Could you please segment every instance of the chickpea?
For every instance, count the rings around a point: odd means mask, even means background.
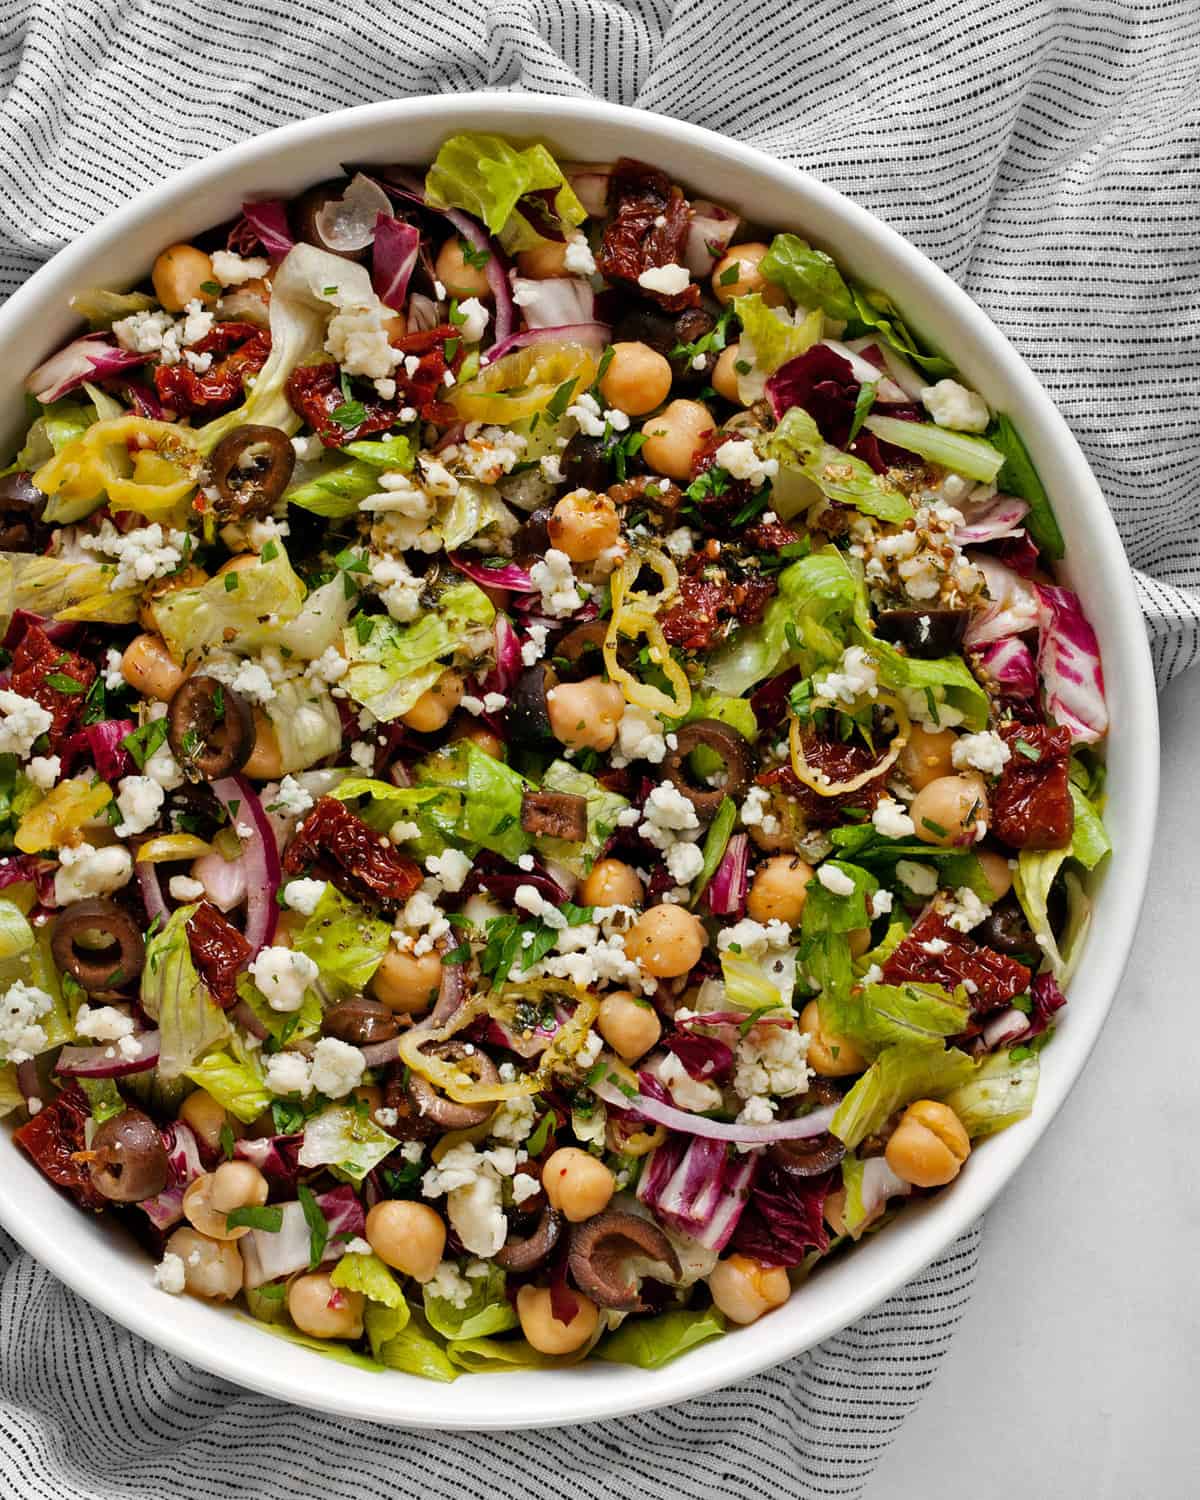
[[[482,266],[471,265],[464,257],[464,244],[457,235],[452,235],[441,247],[435,261],[435,276],[443,285],[450,296],[462,299],[473,297],[481,299],[490,298],[492,294],[485,270]]]
[[[647,439],[642,449],[642,456],[650,468],[659,474],[675,480],[690,480],[694,458],[714,429],[713,420],[707,408],[698,402],[680,399],[671,402],[662,412],[647,420],[642,429]]]
[[[742,358],[739,343],[734,343],[725,347],[721,352],[710,376],[711,383],[718,394],[730,402],[739,403],[737,362]]]
[[[223,1106],[203,1089],[198,1088],[183,1101],[178,1110],[178,1119],[191,1129],[199,1141],[213,1152],[220,1148],[222,1130],[228,1125],[235,1139],[243,1133],[241,1124],[229,1116]]]
[[[615,1189],[615,1179],[612,1172],[597,1158],[577,1147],[562,1147],[553,1152],[542,1167],[542,1186],[551,1205],[563,1213],[570,1222],[581,1222],[603,1211],[609,1203]]]
[[[871,933],[868,927],[851,930],[847,935],[849,950],[852,958],[858,958],[865,954],[871,946]]]
[[[266,1203],[269,1189],[265,1176],[249,1161],[233,1160],[221,1163],[213,1173],[208,1199],[217,1213],[228,1214],[242,1207],[260,1206]]]
[[[182,1202],[184,1217],[201,1233],[215,1240],[230,1241],[243,1237],[249,1231],[247,1226],[228,1229],[226,1222],[226,1210],[218,1210],[212,1202],[212,1191],[215,1173],[205,1173],[194,1179],[185,1191]]]
[[[198,300],[210,306],[220,293],[204,289],[204,283],[215,285],[212,261],[208,254],[191,244],[174,244],[160,253],[153,264],[151,276],[155,294],[165,310],[176,313],[183,311],[189,302]]]
[[[765,861],[758,867],[747,897],[747,911],[754,920],[763,923],[776,919],[793,926],[800,922],[807,897],[807,886],[813,875],[813,868],[797,856],[779,855]]]
[[[983,850],[976,853],[986,880],[992,892],[991,903],[999,902],[1009,892],[1013,883],[1009,860],[1003,855],[991,850]]]
[[[951,753],[956,737],[950,729],[930,730],[918,725],[912,725],[906,745],[898,756],[897,769],[914,791],[919,792],[933,780],[953,773],[954,769]]]
[[[673,372],[666,357],[644,342],[615,342],[607,370],[598,384],[606,403],[632,416],[644,415],[662,404],[670,393]]]
[[[909,814],[914,823],[917,838],[928,844],[941,847],[969,844],[974,841],[978,828],[986,828],[988,813],[987,788],[983,779],[977,772],[942,777],[930,782],[917,794],[909,808]]]
[[[283,772],[283,754],[276,730],[263,710],[256,705],[253,709],[255,737],[254,745],[243,769],[243,774],[252,779],[261,780],[278,780]]]
[[[519,253],[517,257],[518,274],[522,277],[537,280],[563,277],[571,274],[566,264],[567,241],[549,242]]]
[[[599,1313],[595,1304],[575,1291],[570,1293],[576,1304],[576,1310],[569,1323],[564,1324],[554,1317],[550,1290],[526,1284],[517,1293],[517,1311],[524,1337],[532,1347],[542,1353],[554,1355],[570,1353],[586,1344],[592,1339],[598,1325]]]
[[[610,749],[616,740],[618,727],[624,712],[625,701],[619,687],[597,676],[573,683],[559,683],[549,690],[546,695],[551,731],[560,742],[572,749],[589,748],[602,751]]]
[[[813,1000],[806,1005],[800,1014],[800,1028],[810,1036],[807,1060],[809,1067],[820,1076],[840,1077],[862,1072],[867,1066],[866,1060],[853,1042],[825,1029],[822,1025],[818,1001]]]
[[[556,503],[546,524],[552,546],[559,549],[575,562],[592,562],[617,543],[620,535],[620,519],[614,502],[606,495],[596,495],[585,489],[578,489],[566,495]]]
[[[468,741],[493,758],[503,761],[506,756],[506,747],[503,741],[483,723],[468,716],[457,723],[451,733],[451,742]]]
[[[786,293],[782,287],[764,277],[760,269],[760,263],[770,247],[760,242],[749,242],[730,248],[717,263],[712,275],[712,288],[717,300],[724,305],[732,302],[734,298],[757,292],[768,306],[778,306],[787,302]],[[736,266],[738,273],[736,279],[728,279],[729,269]]]
[[[705,932],[702,924],[696,915],[677,904],[665,903],[652,907],[642,914],[626,935],[625,953],[649,975],[658,978],[674,978],[688,973],[699,959],[705,945]]]
[[[157,604],[169,594],[179,589],[191,589],[199,587],[208,581],[208,575],[203,568],[190,563],[174,574],[153,580],[144,586],[138,610],[138,621],[144,630],[153,634],[160,633],[156,613]]]
[[[233,555],[218,568],[216,576],[220,577],[233,573],[238,573],[259,567],[261,560],[259,554],[253,551],[248,551]]]
[[[183,1262],[186,1290],[194,1295],[214,1300],[228,1301],[242,1290],[244,1267],[237,1245],[212,1239],[193,1228],[181,1226],[172,1233],[165,1245],[165,1252],[179,1256]]]
[[[328,1273],[314,1272],[297,1277],[289,1286],[287,1300],[289,1313],[296,1327],[312,1337],[334,1339],[356,1339],[362,1335],[365,1300],[363,1293],[334,1287]]]
[[[716,1307],[732,1321],[742,1325],[748,1324],[787,1301],[792,1290],[786,1269],[779,1267],[769,1267],[746,1255],[735,1253],[717,1264],[706,1279]]]
[[[122,675],[133,689],[144,696],[165,702],[171,699],[188,674],[175,663],[160,635],[147,633],[136,636],[125,649],[121,664]]]
[[[595,1027],[604,1039],[623,1060],[631,1063],[649,1051],[660,1039],[662,1027],[658,1015],[648,1001],[627,991],[614,991],[604,997],[600,1004]]]
[[[395,1012],[403,1014],[420,1014],[429,1009],[437,998],[442,976],[441,956],[435,951],[418,956],[390,946],[369,984],[371,994]]]
[[[389,1266],[423,1283],[431,1279],[443,1257],[446,1239],[446,1226],[433,1208],[426,1204],[397,1200],[384,1200],[375,1204],[367,1214],[365,1236],[373,1251]]]
[[[958,1174],[971,1149],[967,1133],[957,1115],[945,1104],[930,1100],[919,1100],[909,1106],[888,1142],[885,1154],[888,1164],[898,1177],[919,1187],[932,1187],[947,1184]]]
[[[580,904],[605,907],[615,905],[640,906],[644,896],[643,884],[633,868],[619,859],[605,858],[597,861],[581,883],[578,892]]]
[[[407,713],[401,715],[401,722],[418,732],[429,733],[443,728],[459,705],[465,693],[465,680],[462,673],[452,668],[445,671],[434,685],[424,693]]]

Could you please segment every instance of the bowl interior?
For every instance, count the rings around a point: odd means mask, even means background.
[[[445,1428],[504,1428],[590,1420],[672,1402],[734,1381],[806,1349],[857,1318],[918,1272],[985,1209],[1048,1125],[1086,1060],[1112,1000],[1132,939],[1145,883],[1157,796],[1157,723],[1149,654],[1126,560],[1102,496],[1073,439],[1031,372],[981,311],[921,254],[865,211],[822,184],[736,143],[680,122],[607,104],[500,94],[451,96],[367,106],[285,127],[200,163],[120,209],[39,272],[0,312],[0,366],[11,373],[0,391],[0,429],[10,440],[21,429],[21,377],[75,330],[67,298],[88,286],[126,287],[144,275],[157,250],[236,213],[243,198],[291,194],[351,162],[428,161],[446,135],[467,127],[544,140],[565,159],[607,160],[623,154],[650,160],[706,198],[729,204],[760,224],[796,231],[832,253],[856,278],[887,290],[911,324],[951,355],[972,384],[1021,431],[1055,504],[1068,544],[1067,578],[1079,591],[1101,641],[1112,718],[1108,816],[1115,854],[1097,884],[1092,931],[1055,1044],[1044,1054],[1041,1086],[1033,1118],[981,1145],[952,1191],[905,1212],[887,1231],[821,1269],[784,1309],[654,1372],[595,1362],[572,1370],[466,1377],[453,1390],[409,1376],[361,1372],[276,1340],[245,1319],[186,1298],[167,1299],[151,1287],[149,1260],[122,1232],[86,1218],[54,1191],[0,1128],[0,1221],[64,1281],[137,1332],[210,1371],[292,1402],[388,1423]]]

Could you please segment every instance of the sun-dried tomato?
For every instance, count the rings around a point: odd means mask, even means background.
[[[664,614],[662,621],[663,633],[668,642],[689,651],[704,651],[710,648],[723,616],[728,617],[727,592],[716,584],[703,579],[684,577],[679,583],[679,601]]]
[[[766,787],[777,787],[797,802],[809,828],[829,828],[845,821],[848,811],[857,809],[866,814],[873,810],[883,793],[887,774],[886,770],[853,792],[821,796],[799,780],[788,763],[759,775],[758,783]],[[849,780],[869,769],[879,759],[862,746],[820,736],[810,732],[802,738],[807,764],[833,782]]]
[[[270,353],[271,339],[269,331],[244,322],[228,322],[215,325],[209,334],[188,348],[195,355],[213,355],[213,362],[203,374],[195,370],[185,360],[175,365],[158,365],[152,373],[155,387],[163,403],[178,413],[212,412],[230,406],[244,396],[245,380],[261,371]]]
[[[932,908],[921,917],[883,965],[883,979],[886,984],[901,984],[907,981],[939,984],[952,991],[960,984],[965,985],[972,1013],[977,1016],[1004,1006],[1030,986],[1031,970],[1015,959],[976,942],[970,936],[955,930],[938,910]]]
[[[732,477],[716,461],[717,450],[727,441],[727,435],[714,429],[704,440],[694,455],[692,466],[692,485],[689,489],[689,496],[696,508],[696,516],[690,519],[703,530],[736,537],[730,529],[735,518],[752,500],[755,490],[749,482]],[[715,468],[719,471],[705,484],[697,486],[695,482]]]
[[[999,731],[1012,752],[992,797],[991,831],[1008,846],[1020,849],[1045,849],[1066,847],[1072,839],[1074,814],[1069,785],[1070,733],[1066,728],[1024,724],[1006,724]]]
[[[801,540],[801,533],[782,522],[764,522],[760,521],[746,530],[744,534],[745,542],[756,551],[773,555],[778,554],[784,546],[793,545]]]
[[[70,1193],[83,1209],[101,1210],[107,1206],[107,1201],[92,1184],[87,1163],[73,1158],[73,1153],[85,1151],[85,1125],[91,1114],[88,1103],[80,1087],[73,1083],[14,1133],[14,1140],[24,1149],[47,1178]]]
[[[187,924],[186,929],[193,962],[215,1003],[223,1009],[229,1009],[237,1002],[236,975],[254,952],[243,934],[208,901],[202,901]]]
[[[643,296],[650,296],[668,311],[676,312],[698,304],[701,291],[694,281],[678,294],[653,293],[638,285],[638,277],[648,269],[682,264],[690,225],[689,205],[678,187],[660,170],[635,160],[622,157],[615,165],[609,183],[608,203],[611,214],[597,259],[598,270],[609,280],[629,283]]]
[[[746,574],[733,585],[733,612],[738,624],[744,628],[756,624],[761,618],[767,604],[777,591],[776,580],[757,575]]]
[[[13,691],[38,703],[53,716],[48,732],[51,755],[56,752],[62,739],[74,726],[82,711],[86,695],[97,674],[97,667],[83,656],[54,643],[39,626],[31,624],[14,652],[11,669],[11,686]]]
[[[342,803],[331,797],[322,797],[297,831],[283,861],[284,872],[293,876],[309,866],[317,868],[343,892],[394,904],[404,901],[420,886],[423,877],[418,864],[385,842]]]

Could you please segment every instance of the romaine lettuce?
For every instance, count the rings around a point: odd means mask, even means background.
[[[940,985],[910,982],[900,985],[868,984],[855,994],[824,993],[818,1002],[823,1028],[854,1043],[870,1058],[885,1046],[930,1044],[940,1046],[944,1039],[962,1033],[970,1020],[970,1002],[961,988],[952,996]]]
[[[516,1313],[505,1293],[506,1278],[504,1272],[492,1263],[487,1263],[484,1275],[466,1277],[471,1287],[471,1296],[460,1305],[450,1299],[434,1295],[428,1282],[422,1289],[425,1315],[431,1327],[447,1339],[466,1340],[483,1338],[515,1328],[518,1322]]]
[[[781,469],[796,469],[828,499],[893,524],[901,525],[913,515],[910,501],[884,477],[876,474],[865,462],[828,444],[822,436],[813,417],[804,407],[794,406],[788,409],[763,446],[766,456],[778,460]]]
[[[926,376],[935,379],[955,374],[954,366],[941,355],[922,352],[886,294],[852,285],[850,289],[854,304],[853,322],[857,325],[855,332],[873,332],[889,347],[922,370]]]
[[[70,562],[54,557],[20,553],[2,553],[0,557],[0,617],[6,617],[19,608],[64,621],[70,620],[127,625],[136,620],[141,594],[141,587],[113,590],[112,583],[116,570],[115,565]]]
[[[545,855],[581,877],[586,875],[616,827],[618,815],[630,805],[628,799],[607,789],[594,777],[563,760],[555,760],[545,771],[542,781],[544,790],[567,793],[585,798],[587,803],[587,837],[580,845],[541,835],[534,840],[536,847]]]
[[[197,909],[194,904],[178,908],[159,931],[148,940],[141,982],[140,1002],[143,1010],[159,1025],[160,1049],[156,1072],[160,1078],[170,1081],[186,1073],[210,1049],[224,1043],[230,1035],[229,1025],[199,977],[193,964],[185,926]]]
[[[544,146],[539,144],[520,150],[499,136],[468,131],[445,140],[425,178],[426,200],[434,207],[463,209],[483,221],[509,254],[536,248],[545,241],[528,218],[516,211],[520,199],[531,192],[554,191],[553,214],[563,232],[584,222],[588,215],[555,160]]]
[[[858,1080],[839,1106],[830,1127],[831,1131],[851,1149],[878,1130],[896,1110],[920,1098],[940,1098],[973,1079],[975,1068],[973,1060],[960,1050],[924,1045],[893,1045],[886,1048]]]
[[[1111,842],[1096,809],[1078,786],[1070,781],[1069,786],[1074,808],[1074,824],[1071,845],[1057,849],[1020,851],[1014,876],[1014,888],[1021,906],[1056,979],[1062,986],[1068,982],[1078,957],[1080,938],[1090,918],[1090,903],[1080,881],[1071,875],[1065,876],[1068,892],[1068,924],[1061,949],[1055,937],[1049,914],[1050,890],[1067,859],[1077,860],[1087,871],[1092,869],[1111,851]]]
[[[298,1159],[301,1166],[311,1168],[326,1166],[341,1180],[358,1184],[396,1148],[396,1140],[374,1122],[368,1113],[347,1105],[333,1104],[307,1119]]]
[[[514,515],[503,502],[497,489],[493,486],[462,479],[448,507],[431,526],[441,537],[445,551],[453,551],[482,535],[490,532],[493,538],[504,538],[514,534],[519,524]]]
[[[410,1314],[406,1305],[404,1309],[392,1308],[371,1300],[367,1306],[364,1320],[368,1341],[375,1357],[383,1366],[432,1379],[449,1382],[457,1378],[461,1372],[449,1358],[439,1338],[431,1331],[423,1318]]]
[[[262,1075],[254,1058],[235,1038],[238,1055],[222,1050],[210,1052],[184,1071],[184,1076],[206,1091],[242,1123],[251,1124],[270,1106],[272,1096],[265,1086]],[[285,1018],[273,1013],[279,1021]]]
[[[1020,436],[1007,416],[997,412],[987,434],[988,442],[1004,456],[1004,463],[996,481],[1002,493],[1020,496],[1030,507],[1024,524],[1038,546],[1053,560],[1064,556],[1065,543],[1048,496]]]
[[[630,1364],[643,1368],[658,1369],[686,1351],[724,1332],[726,1327],[725,1319],[713,1306],[700,1310],[675,1310],[648,1317],[629,1318],[616,1331],[602,1339],[592,1352],[593,1357],[608,1361]]]
[[[1037,1053],[1028,1050],[1014,1062],[1008,1049],[984,1058],[971,1079],[942,1096],[942,1101],[953,1110],[972,1139],[995,1133],[1028,1116],[1032,1111],[1039,1079],[1039,1061]]]
[[[862,424],[878,438],[958,473],[985,483],[995,482],[1005,457],[982,438],[946,429],[933,424],[913,422],[882,415],[870,415]]]
[[[432,806],[428,816],[445,829],[447,837],[468,845],[483,846],[513,862],[531,848],[531,838],[519,826],[523,792],[532,785],[515,770],[490,756],[469,741],[462,741],[433,753],[413,769],[418,788],[443,787],[461,794],[457,809],[449,801]]]
[[[379,471],[368,463],[353,458],[336,460],[327,455],[320,467],[285,492],[287,502],[320,516],[335,520],[357,514],[360,502],[379,490]]]
[[[24,1104],[24,1096],[17,1082],[15,1064],[6,1064],[0,1067],[0,1119]]]
[[[375,1254],[348,1252],[339,1259],[330,1275],[331,1284],[341,1289],[360,1292],[368,1299],[400,1314],[406,1323],[409,1309],[402,1288],[385,1263]]]
[[[760,262],[760,273],[768,280],[783,287],[795,303],[808,308],[818,308],[830,318],[844,322],[856,316],[854,300],[835,262],[825,253],[814,249],[798,236],[782,232],[774,237],[767,253]]]
[[[277,544],[274,555],[251,568],[211,578],[200,587],[176,589],[160,597],[155,606],[155,618],[174,659],[181,663],[196,659],[217,642],[232,651],[247,654],[278,639],[279,627],[298,616],[305,598],[305,587],[293,570],[283,547]]]
[[[737,371],[738,396],[747,405],[763,397],[766,377],[789,360],[803,353],[821,338],[823,320],[820,310],[815,310],[796,322],[786,309],[769,307],[758,292],[735,298],[734,307],[742,328],[738,343],[739,361],[751,367],[745,372]]]
[[[815,879],[810,882],[801,921],[801,958],[804,969],[827,997],[846,997],[854,980],[848,937],[850,932],[869,927],[871,920],[868,902],[878,889],[878,880],[867,869],[831,858],[824,864],[848,877],[853,883],[853,891],[846,896],[836,895]]]
[[[310,769],[339,751],[342,741],[342,728],[337,708],[326,686],[320,681],[306,677],[288,679],[275,685],[275,694],[262,707],[275,732],[280,752],[280,773],[287,774]]]
[[[295,949],[312,959],[321,971],[319,983],[326,992],[327,998],[338,998],[363,991],[381,963],[390,941],[390,924],[373,916],[329,883],[293,941]]]

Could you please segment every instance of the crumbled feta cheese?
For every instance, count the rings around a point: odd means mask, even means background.
[[[564,267],[570,274],[581,276],[590,276],[596,272],[596,264],[586,238],[581,230],[572,230],[568,236],[564,257]]]
[[[394,316],[373,293],[344,294],[336,289],[329,298],[337,309],[327,328],[325,348],[347,375],[357,375],[374,380],[388,378],[404,356],[390,344],[386,324]]]
[[[947,378],[939,381],[932,387],[923,388],[920,393],[922,403],[937,426],[967,432],[981,433],[986,431],[991,419],[989,409],[982,397],[952,379]]]
[[[37,1020],[53,1008],[54,1003],[51,994],[17,979],[8,989],[0,1001],[0,1052],[8,1063],[21,1064],[47,1048],[49,1036]]]
[[[639,286],[646,290],[669,296],[675,296],[685,291],[690,283],[690,274],[685,267],[675,263],[667,263],[666,265],[648,268],[640,273],[637,279]]]
[[[301,818],[314,806],[313,796],[290,773],[283,777],[276,793],[269,806],[269,811],[277,812],[288,818]]]
[[[313,1084],[308,1060],[300,1053],[292,1051],[282,1051],[265,1057],[264,1079],[267,1089],[278,1095],[298,1094],[303,1097],[312,1092]]]
[[[534,624],[529,626],[527,630],[528,637],[521,647],[521,658],[524,666],[533,666],[544,656],[549,627]]]
[[[271,701],[276,697],[276,688],[263,665],[249,660],[242,660],[236,662],[211,660],[204,666],[206,674],[227,685],[253,702],[261,704]]]
[[[530,1198],[536,1196],[540,1190],[540,1183],[538,1179],[526,1173],[521,1172],[514,1176],[512,1184],[512,1194],[514,1203],[519,1206]]]
[[[838,668],[827,672],[820,678],[820,688],[822,695],[831,700],[853,704],[863,697],[876,698],[878,693],[878,678],[876,666],[862,646],[851,646],[845,650]]]
[[[717,943],[719,952],[732,951],[745,958],[761,958],[771,949],[785,950],[790,947],[790,929],[788,924],[773,918],[764,925],[750,918],[744,918],[731,926],[723,929],[718,933]]]
[[[325,453],[325,446],[317,434],[296,435],[291,438],[291,444],[298,460],[302,462],[316,462]]]
[[[184,903],[188,903],[199,900],[206,894],[206,888],[202,882],[185,875],[173,875],[170,879],[168,885],[169,893],[173,899]]]
[[[448,1216],[465,1249],[484,1258],[492,1257],[503,1245],[507,1236],[507,1221],[503,1212],[501,1178],[514,1176],[518,1156],[512,1146],[504,1146],[479,1152],[469,1143],[463,1143],[446,1152],[439,1163],[428,1170],[422,1180],[422,1192],[425,1197],[446,1195]]]
[[[106,689],[111,692],[118,692],[127,686],[122,669],[123,653],[115,648],[109,647],[106,651],[104,670],[104,684]]]
[[[454,893],[461,890],[472,868],[471,858],[458,849],[446,848],[441,855],[428,856],[425,863],[429,873],[437,878],[447,892]]]
[[[763,1125],[772,1124],[777,1107],[776,1103],[767,1097],[752,1095],[746,1101],[736,1118],[738,1124]]]
[[[381,1106],[374,1111],[374,1121],[385,1129],[389,1129],[397,1125],[399,1118],[399,1113],[398,1109]]]
[[[170,1295],[180,1295],[184,1292],[186,1283],[186,1273],[183,1259],[177,1254],[167,1251],[160,1262],[153,1269],[153,1283],[156,1288]]]
[[[283,899],[288,908],[310,917],[327,889],[327,882],[323,880],[307,878],[290,879],[283,889]]]
[[[834,865],[822,864],[817,871],[817,877],[820,884],[833,894],[846,898],[855,892],[855,882],[846,872]]]
[[[879,889],[870,898],[870,907],[871,915],[875,917],[889,913],[893,910],[894,900],[894,895],[890,890]]]
[[[746,439],[728,439],[717,448],[714,456],[715,462],[736,479],[746,481],[757,487],[778,475],[778,461],[774,459],[761,459],[752,442]]]
[[[669,554],[678,561],[685,559],[694,551],[694,534],[687,526],[681,526],[668,534],[665,539],[665,547]]]
[[[721,1090],[712,1083],[693,1079],[677,1056],[667,1052],[654,1069],[659,1080],[668,1091],[676,1107],[694,1112],[703,1112],[719,1108],[723,1102]]]
[[[490,318],[490,312],[477,297],[470,297],[459,303],[458,312],[462,319],[460,330],[462,338],[468,343],[477,343],[482,340]]]
[[[630,704],[626,707],[618,726],[618,736],[613,755],[613,764],[619,768],[635,760],[642,759],[660,765],[668,752],[662,723],[653,712],[637,705]]]
[[[231,251],[217,250],[211,256],[214,279],[221,287],[240,286],[248,281],[266,277],[270,271],[270,262],[264,257],[243,257]]]
[[[112,323],[112,332],[121,348],[134,353],[153,354],[162,350],[164,334],[175,325],[172,315],[164,310],[141,310]]]
[[[517,1146],[531,1134],[539,1111],[529,1095],[520,1095],[504,1101],[493,1118],[490,1128],[490,1134],[494,1139]]]
[[[564,618],[573,614],[579,609],[583,592],[590,592],[585,585],[581,585],[574,575],[569,557],[559,549],[550,548],[543,559],[535,563],[530,570],[531,581],[540,594],[542,611],[553,618]]]
[[[63,906],[91,897],[106,895],[128,883],[133,873],[132,857],[124,847],[114,846],[97,849],[85,842],[73,847],[63,847],[59,852],[60,865],[55,877],[55,898],[58,905]]]
[[[129,1015],[113,1006],[94,1007],[84,1003],[79,1009],[75,1021],[76,1032],[81,1036],[100,1041],[117,1041],[132,1034],[135,1024]]]
[[[882,796],[872,812],[872,823],[876,831],[883,836],[895,839],[908,838],[915,835],[915,824],[900,802],[888,796]]]
[[[567,924],[566,917],[560,912],[555,904],[543,897],[539,891],[531,884],[522,884],[517,887],[513,897],[514,905],[540,920],[547,926],[562,930]]]
[[[459,1272],[457,1267],[452,1261],[444,1260],[437,1267],[432,1276],[425,1284],[425,1290],[429,1296],[446,1301],[456,1308],[461,1309],[465,1308],[474,1294],[474,1289],[468,1279]]]
[[[311,1060],[311,1081],[314,1089],[332,1099],[344,1097],[361,1082],[365,1069],[365,1060],[360,1049],[333,1037],[323,1037],[316,1043]]]
[[[928,897],[937,891],[939,884],[939,877],[936,868],[907,860],[899,860],[896,866],[896,875],[898,880],[916,895]]]
[[[375,748],[371,743],[359,741],[351,745],[349,753],[350,759],[354,764],[369,772],[373,769],[375,758]]]
[[[0,753],[13,754],[23,759],[28,756],[35,740],[49,729],[53,721],[52,715],[36,701],[7,688],[0,691]]]
[[[943,912],[949,926],[958,932],[967,933],[984,920],[990,913],[991,907],[983,902],[970,888],[963,886],[955,891],[953,900],[946,902]]]
[[[951,750],[952,764],[958,769],[974,768],[988,775],[999,775],[1011,757],[1011,749],[996,731],[989,730],[961,736],[955,740]]]
[[[665,861],[668,871],[676,885],[688,886],[699,874],[704,864],[703,854],[698,844],[681,842],[675,844],[667,851]]]
[[[681,834],[697,838],[700,827],[698,816],[690,800],[671,782],[664,782],[652,789],[644,805],[644,820],[638,828],[639,835],[659,850],[666,851],[678,842]]]
[[[121,837],[129,837],[143,832],[157,820],[165,798],[164,788],[153,778],[145,775],[135,775],[122,778],[116,800],[123,821],[116,826],[116,833]]]
[[[331,685],[339,682],[349,669],[349,662],[339,651],[336,646],[329,646],[321,655],[310,662],[304,675]]]
[[[587,392],[579,396],[574,403],[567,407],[566,416],[574,418],[581,432],[586,436],[601,437],[605,430],[605,423],[598,400]]]
[[[377,378],[373,383],[377,394],[383,401],[390,401],[395,397],[397,388],[395,379],[391,377]]]
[[[26,768],[26,773],[32,783],[42,791],[48,791],[55,785],[61,773],[61,756],[34,756]]]
[[[282,946],[270,946],[262,949],[248,967],[256,985],[272,1009],[279,1012],[293,1012],[301,1007],[307,987],[319,977],[319,969],[315,962],[306,955]]]

